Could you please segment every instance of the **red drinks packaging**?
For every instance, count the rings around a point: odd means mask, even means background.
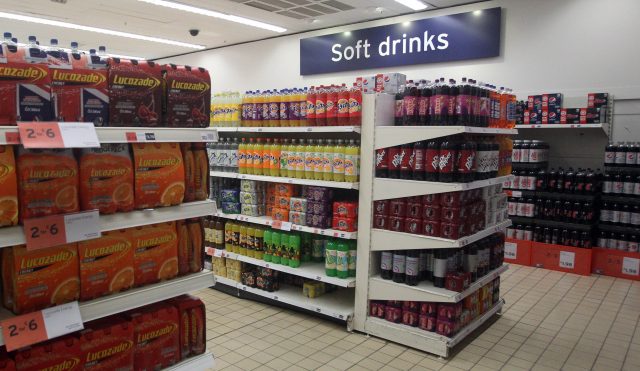
[[[403,310],[402,313],[402,323],[409,326],[416,327],[418,326],[418,322],[419,316],[417,312]]]
[[[357,218],[338,217],[334,215],[332,219],[332,228],[336,230],[351,232],[357,230]]]
[[[422,220],[420,219],[407,217],[405,220],[405,227],[404,232],[415,234],[420,234],[422,225]]]
[[[580,109],[578,108],[563,108],[560,112],[560,123],[563,124],[579,124],[580,122]]]
[[[422,314],[434,317],[437,316],[437,308],[438,304],[433,302],[421,302],[420,305],[419,310],[420,314]]]
[[[80,346],[82,354],[82,363],[83,370],[92,371],[133,370],[134,358],[134,349],[133,345],[134,333],[134,328],[133,324],[124,318],[119,316],[113,316],[106,319],[100,320],[89,323],[87,327],[80,332]]]
[[[134,370],[156,370],[165,368],[179,362],[180,358],[179,343],[179,322],[178,309],[172,305],[159,304],[155,304],[135,310],[128,315],[134,327]]]
[[[424,205],[422,209],[422,218],[427,221],[440,221],[441,211],[441,206],[437,205]]]
[[[333,215],[340,217],[353,218],[357,217],[358,206],[356,202],[341,201],[333,202]]]
[[[407,217],[414,218],[418,218],[418,219],[422,218],[423,210],[423,206],[421,202],[420,197],[410,197],[407,203],[407,211],[406,213]]]
[[[58,371],[71,371],[82,370],[80,340],[74,335],[68,335],[22,349],[17,351],[14,358],[16,365],[16,369],[20,371],[41,371],[45,370]]]
[[[57,121],[74,122],[92,122],[96,126],[107,126],[109,117],[109,93],[107,79],[107,65],[105,60],[97,55],[89,55],[78,53],[69,53],[61,49],[59,50],[52,49],[48,51],[52,83],[52,94],[55,105],[55,116]]]
[[[211,81],[209,73],[205,68],[193,68],[189,66],[178,66],[171,64],[167,66],[164,76],[166,105],[164,119],[166,126],[173,127],[205,127],[209,126],[210,107],[211,95]]]
[[[349,94],[349,124],[355,126],[361,126],[362,118],[362,92],[354,82],[354,86],[350,89]]]
[[[97,209],[103,214],[111,214],[119,211],[124,212],[131,211],[134,207],[134,176],[133,165],[128,144],[104,144],[97,148],[80,149],[79,167],[80,195],[81,210],[88,210]]]
[[[441,225],[440,221],[423,220],[421,226],[420,234],[428,236],[432,236],[439,237],[441,232]]]
[[[450,337],[454,335],[457,331],[457,325],[455,322],[442,320],[438,319],[436,325],[436,333],[443,336]]]
[[[541,104],[543,110],[559,110],[562,106],[563,97],[562,93],[548,93],[542,95]]]
[[[176,276],[178,272],[178,260],[177,255],[178,241],[175,222],[170,222],[138,227],[130,230],[132,244],[134,248],[134,281],[136,286],[141,286],[172,278]]]
[[[150,127],[159,125],[162,111],[162,70],[161,66],[151,61],[142,61],[111,58],[108,61],[109,100],[110,104],[109,126],[125,126]]]
[[[608,93],[589,93],[588,96],[588,108],[599,108],[604,106],[608,106],[609,100],[609,98]]]
[[[204,303],[199,299],[190,295],[182,295],[171,300],[171,302],[178,310],[180,333],[179,338],[181,359],[204,353],[206,347],[205,330],[205,326],[206,320]]]
[[[470,273],[450,273],[446,275],[445,282],[445,288],[452,291],[461,292],[469,286],[470,280]]]
[[[407,204],[405,199],[392,199],[389,203],[390,209],[389,211],[389,215],[399,217],[405,217],[406,215]]]
[[[375,228],[382,229],[389,229],[388,221],[389,217],[385,214],[375,214],[374,217],[373,227]]]
[[[451,223],[441,223],[440,237],[450,239],[456,240],[466,235],[465,231],[465,227],[463,224]]]
[[[194,273],[199,272],[203,269],[204,261],[204,228],[202,224],[202,220],[198,218],[187,219],[187,227],[189,239],[189,272]]]
[[[14,360],[8,356],[7,351],[3,349],[0,353],[0,371],[16,371],[16,368]]]
[[[374,201],[374,214],[387,215],[389,214],[390,206],[390,200],[380,200],[378,201]]]
[[[16,125],[16,121],[50,121],[53,117],[53,111],[51,93],[51,73],[48,66],[46,53],[36,45],[34,39],[31,45],[18,47],[14,45],[1,44],[0,48],[6,57],[0,60],[0,125]]]
[[[460,316],[462,312],[462,302],[456,303],[440,303],[438,306],[438,312],[437,314],[438,320],[442,320],[451,321],[455,322]]]
[[[389,216],[388,226],[387,228],[392,231],[403,232],[404,232],[405,228],[405,218],[403,217],[391,216],[390,218]]]
[[[437,320],[436,317],[433,317],[421,314],[419,317],[418,327],[423,330],[433,332],[435,331],[436,327]]]
[[[422,201],[423,205],[438,205],[440,204],[441,194],[430,194],[426,195],[422,195]]]

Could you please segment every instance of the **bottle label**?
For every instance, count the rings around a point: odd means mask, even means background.
[[[626,211],[621,211],[620,214],[620,223],[623,224],[630,224],[630,212]]]
[[[299,120],[300,118],[300,103],[298,102],[290,102],[289,107],[289,112],[288,114],[290,119],[295,120]]]
[[[264,247],[264,242],[262,237],[254,237],[254,250],[257,251],[262,252]]]
[[[640,212],[632,212],[630,218],[630,224],[636,226],[640,225]]]
[[[602,209],[600,213],[600,221],[605,222],[610,222],[612,217],[612,211],[608,209]]]
[[[440,259],[436,258],[435,260],[434,258],[434,267],[433,271],[435,277],[439,277],[443,278],[446,276],[447,266],[447,259]]]
[[[404,113],[404,108],[403,104],[404,100],[402,99],[396,99],[395,102],[394,116],[397,118],[402,118]]]
[[[473,167],[475,160],[476,152],[472,150],[465,149],[458,152],[458,158],[457,169],[459,173],[467,174],[473,172]]]
[[[520,150],[518,149],[514,149],[512,152],[512,161],[513,163],[517,163],[521,162],[520,154]]]
[[[409,149],[401,149],[400,157],[401,155],[400,164],[400,170],[408,171],[411,169],[413,160],[412,156],[413,152]]]
[[[394,254],[393,257],[393,273],[400,273],[404,274],[406,270],[406,256],[397,254],[399,255]]]
[[[623,193],[627,195],[632,195],[634,194],[634,190],[636,183],[632,182],[624,182],[623,189]]]
[[[480,97],[480,106],[479,111],[480,116],[485,117],[489,117],[489,98],[487,97]]]
[[[334,174],[344,174],[345,170],[344,165],[344,153],[334,153],[333,161],[332,165]]]
[[[290,106],[289,102],[281,102],[279,107],[280,113],[279,111],[280,119],[283,120],[289,120],[289,110],[290,112],[289,104]]]
[[[306,120],[307,116],[307,103],[306,101],[302,101],[299,103],[300,111],[300,119],[302,120]]]
[[[314,155],[314,172],[322,173],[323,169],[323,153],[321,152],[315,152]]]
[[[384,148],[376,150],[376,159],[375,168],[378,169],[388,169],[388,165],[387,154],[388,153],[387,149]]]
[[[626,152],[616,152],[615,155],[615,164],[625,164],[626,162]]]
[[[491,151],[484,150],[482,151],[477,151],[476,154],[476,171],[479,173],[489,172],[490,171],[491,161]]]
[[[381,259],[381,269],[384,270],[391,270],[392,268],[392,253],[390,252],[382,252]]]
[[[428,114],[429,98],[427,97],[422,97],[422,96],[418,98],[418,115],[421,117],[427,116]]]
[[[429,173],[438,173],[439,165],[439,151],[436,149],[427,149],[426,151],[425,158],[426,166],[425,171]]]
[[[349,264],[348,259],[348,251],[346,251],[338,250],[336,254],[336,267],[337,271],[346,272],[348,271]]]
[[[357,175],[356,168],[357,159],[357,155],[345,154],[344,163],[344,172],[346,176],[353,176]],[[376,169],[377,167],[377,160],[376,162]]]
[[[453,116],[456,112],[456,103],[457,97],[454,95],[450,95],[448,98],[447,108],[447,112],[449,116]]]
[[[327,152],[323,153],[323,173],[332,173],[332,158],[328,156],[333,155],[330,153],[325,153]]]
[[[315,100],[307,100],[306,103],[306,114],[307,118],[312,119],[314,119],[316,116],[315,104]]]
[[[417,109],[417,97],[413,96],[406,96],[403,98],[403,102],[404,116],[407,117],[413,117],[416,115]]]
[[[326,104],[326,116],[329,118],[334,118],[337,116],[337,112],[335,104],[335,100],[333,98],[329,98],[329,96],[328,96]]]
[[[316,100],[315,111],[316,117],[326,117],[326,105],[324,101],[320,100]]]
[[[315,157],[313,152],[305,152],[305,159],[304,166],[305,172],[313,172],[315,168],[315,163],[314,161]]]
[[[454,170],[455,161],[454,157],[454,153],[449,149],[444,149],[439,151],[440,156],[439,159],[439,173],[452,173]]]
[[[288,152],[286,151],[281,151],[280,156],[280,160],[279,158],[280,164],[280,168],[281,170],[288,169]]]
[[[342,98],[338,99],[338,117],[348,117],[349,113],[349,102],[348,98]]]
[[[361,115],[362,105],[361,99],[362,99],[360,95],[358,100],[358,98],[356,98],[350,97],[349,102],[349,115],[352,116],[357,116]]]
[[[424,171],[424,160],[425,153],[424,149],[413,149],[412,154],[413,159],[412,170],[415,171]]]
[[[388,158],[388,166],[390,170],[399,170],[400,166],[402,162],[402,153],[400,147],[391,147],[387,150],[389,151]]]
[[[418,276],[419,272],[419,258],[417,257],[406,257],[406,269],[405,271],[407,275],[412,276]]]
[[[618,210],[611,210],[611,222],[614,223],[619,223],[620,221],[620,211]]]
[[[354,271],[356,270],[357,258],[357,250],[349,250],[348,259],[348,268],[350,271]]]
[[[444,115],[448,114],[449,97],[445,95],[440,94],[435,96],[436,97],[435,102],[435,114],[438,115]]]
[[[458,115],[467,116],[469,115],[469,96],[467,95],[462,95],[462,94],[457,97],[456,104],[456,112]]]
[[[429,99],[429,115],[432,117],[436,115],[436,106],[437,100],[435,95],[432,95]]]
[[[222,230],[214,230],[214,237],[213,239],[215,244],[218,245],[222,245],[225,241],[224,235],[224,231]]]
[[[334,250],[325,249],[325,268],[328,269],[336,269],[337,259],[337,252],[338,251]]]

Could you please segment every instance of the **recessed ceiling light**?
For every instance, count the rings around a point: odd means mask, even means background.
[[[238,16],[231,15],[209,10],[164,0],[137,0],[147,3],[197,14],[221,19],[268,30],[280,33],[287,31],[285,28]]]
[[[421,10],[425,9],[429,6],[428,5],[419,0],[394,0],[397,2],[405,6],[417,11],[417,10]]]
[[[405,27],[410,25],[412,23],[409,21],[405,21],[404,23],[403,21],[403,26],[405,26]]]
[[[346,36],[350,36],[351,34],[351,32],[349,31],[345,31],[343,34]]]
[[[474,13],[473,14],[476,16],[478,16],[482,14],[482,10],[476,10],[472,12]]]
[[[166,39],[118,31],[63,22],[47,19],[2,12],[0,12],[0,18],[27,22],[52,26],[97,33],[109,35],[159,43],[177,46],[202,50],[205,46],[187,43]]]

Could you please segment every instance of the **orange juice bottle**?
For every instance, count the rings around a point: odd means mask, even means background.
[[[82,210],[98,209],[100,213],[107,214],[114,213],[118,211],[131,211],[134,207],[134,177],[133,166],[128,144],[104,144],[97,148],[82,149],[80,153],[79,164],[80,202]]]
[[[175,277],[178,273],[178,241],[175,222],[163,223],[134,228],[130,230],[132,243],[134,250],[134,280],[135,286],[142,286]]]
[[[80,288],[78,256],[77,243],[72,243],[53,247],[29,251],[24,245],[16,246],[2,249],[2,277],[4,306],[17,314],[34,311],[78,300]]]
[[[265,175],[270,175],[271,165],[272,164],[271,157],[272,146],[270,137],[265,139],[266,142],[263,147],[262,156],[262,174]]]
[[[70,213],[79,211],[78,192],[78,165],[70,149],[52,150],[27,150],[20,147],[18,154],[17,163],[20,206],[20,218],[25,219],[56,214]]]
[[[185,192],[185,176],[184,165],[179,144],[175,143],[152,143],[148,144],[133,144],[135,171],[135,205],[137,209],[177,205],[183,201]]]
[[[80,300],[88,300],[126,290],[134,285],[134,271],[133,250],[129,233],[125,230],[102,232],[102,238],[78,242],[78,254],[80,274]]]
[[[274,143],[271,147],[270,159],[271,163],[269,170],[269,175],[274,177],[280,176],[280,165],[281,147],[279,139],[275,137]]]
[[[13,146],[0,146],[0,227],[16,225],[18,222],[19,207],[18,209],[18,190],[16,172],[16,167]]]
[[[185,189],[183,202],[191,202],[195,200],[195,160],[194,155],[191,149],[191,143],[180,143],[180,146],[183,158],[185,177]]]

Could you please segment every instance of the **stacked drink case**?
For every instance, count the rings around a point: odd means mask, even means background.
[[[4,57],[0,59],[4,78],[0,79],[2,98],[6,103],[0,110],[0,125],[14,125],[19,121],[46,121],[91,122],[98,126],[142,126],[205,127],[209,125],[210,77],[206,69],[187,66],[161,65],[154,62],[109,58],[106,53],[106,48],[101,46],[98,53],[93,49],[87,54],[78,50],[78,44],[72,41],[70,50],[59,47],[56,39],[51,39],[51,46],[46,49],[39,46],[35,36],[29,36],[29,45],[23,46],[13,41],[10,33],[5,33],[0,48]]]
[[[405,144],[376,150],[375,167],[375,175],[379,178],[411,179],[423,181],[452,182],[459,182],[463,183],[493,178],[510,174],[511,170],[512,144],[511,139],[499,135],[493,139],[466,135],[457,135],[444,138]]]
[[[516,114],[516,98],[510,89],[500,88],[462,77],[462,83],[458,84],[452,78],[446,83],[444,78],[436,79],[434,83],[424,80],[415,83],[410,79],[406,85],[401,86],[396,96],[394,126],[454,125],[486,127],[513,128],[515,126]]]
[[[502,265],[504,252],[504,234],[497,233],[459,249],[405,250],[385,251],[381,252],[380,266],[381,278],[388,280],[392,280],[397,283],[404,283],[414,287],[423,281],[432,282],[434,287],[445,288],[449,290],[460,292],[466,289],[474,282]]]
[[[369,316],[384,319],[390,322],[398,323],[436,333],[443,336],[452,337],[475,319],[495,306],[499,302],[500,286],[500,279],[499,277],[481,287],[457,303],[420,302],[412,301],[397,301],[391,300],[387,301],[373,300],[369,302]]]
[[[591,124],[604,123],[608,120],[607,111],[609,107],[609,93],[589,93],[587,97],[587,107],[575,108],[563,108],[563,93],[545,93],[543,94],[528,96],[527,102],[518,102],[518,111],[521,115],[517,119],[521,124],[530,125],[561,124]]]
[[[476,233],[497,223],[504,221],[507,216],[506,209],[506,196],[502,193],[500,184],[483,188],[466,191],[435,194],[397,199],[374,201],[374,228],[451,239],[455,240]]]

